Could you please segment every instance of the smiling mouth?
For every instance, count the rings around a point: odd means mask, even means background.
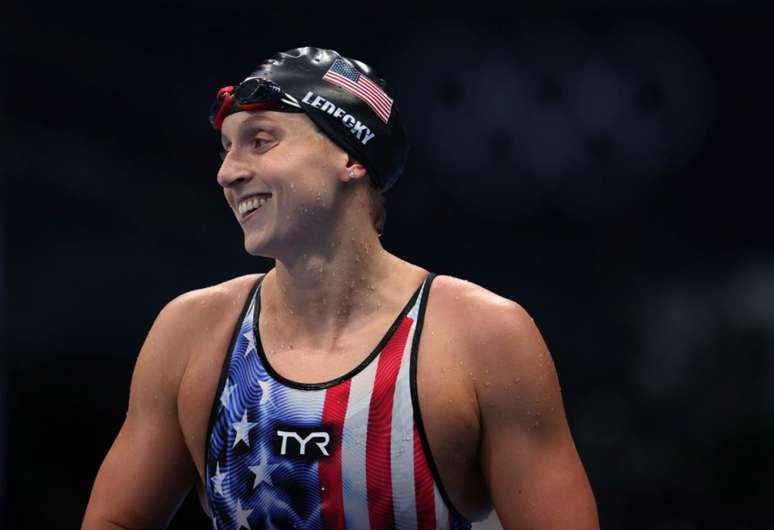
[[[236,210],[240,218],[244,219],[252,213],[264,206],[266,202],[271,198],[271,194],[257,194],[243,200],[238,203]]]

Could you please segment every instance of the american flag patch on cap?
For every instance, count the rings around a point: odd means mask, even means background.
[[[326,73],[324,74],[323,79],[342,88],[355,95],[369,105],[385,124],[387,123],[390,117],[393,100],[382,90],[380,86],[342,59],[336,59]]]

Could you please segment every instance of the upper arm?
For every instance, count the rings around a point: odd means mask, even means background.
[[[598,529],[596,507],[591,488],[574,444],[565,415],[557,374],[550,354],[532,318],[518,304],[501,300],[481,312],[481,332],[489,338],[485,346],[477,348],[481,375],[475,382],[482,426],[481,455],[482,471],[499,518],[505,529],[541,529],[585,530]]]
[[[185,295],[172,301],[160,313],[149,332],[138,357],[132,378],[128,409],[125,420],[97,475],[83,522],[83,529],[113,528],[109,523],[128,528],[159,528],[167,525],[190,489],[195,477],[195,469],[181,431],[177,411],[177,392],[186,363],[186,357],[181,350],[185,345],[187,306],[193,304],[189,297]]]

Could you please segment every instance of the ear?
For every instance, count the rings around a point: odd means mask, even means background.
[[[348,155],[345,172],[341,180],[345,182],[358,181],[367,178],[367,170],[362,164]]]

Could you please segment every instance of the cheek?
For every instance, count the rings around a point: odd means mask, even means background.
[[[308,213],[312,210],[327,209],[335,202],[337,191],[337,164],[342,162],[338,153],[332,153],[327,146],[316,145],[310,149],[308,143],[301,148],[289,148],[275,152],[279,156],[272,157],[270,166],[265,167],[267,181],[275,190],[279,196],[278,206],[296,207],[300,209],[306,208]]]
[[[300,174],[300,179],[303,183],[303,189],[305,197],[313,199],[316,204],[324,206],[332,201],[335,193],[337,181],[334,165],[327,159],[318,157],[316,158],[309,157],[305,162],[302,170]]]

